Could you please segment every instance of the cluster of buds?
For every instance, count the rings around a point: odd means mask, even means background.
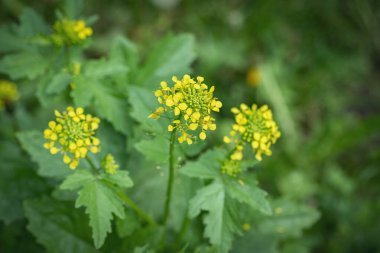
[[[174,83],[174,87],[169,87],[167,83],[163,81],[160,85],[161,87],[154,93],[160,105],[156,110],[156,111],[149,115],[150,118],[157,119],[164,113],[168,113],[171,119],[171,123],[168,127],[168,131],[171,132],[176,131],[180,133],[178,140],[180,143],[187,142],[190,146],[197,137],[202,140],[206,140],[206,131],[209,130],[214,131],[216,128],[215,120],[211,115],[211,111],[219,112],[222,105],[222,103],[214,97],[215,86],[210,87],[203,82],[205,78],[198,76],[195,80],[188,75],[184,75],[180,81],[176,76],[171,77]]]
[[[55,22],[54,27],[54,32],[51,36],[52,42],[58,46],[76,45],[81,44],[85,40],[92,35],[93,31],[91,27],[87,27],[83,20],[72,20],[62,19],[64,20],[59,20]]]

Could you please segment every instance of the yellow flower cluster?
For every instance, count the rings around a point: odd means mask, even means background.
[[[117,170],[118,170],[119,166],[116,162],[112,154],[107,154],[105,158],[103,160],[101,164],[101,166],[104,170],[106,173],[111,174],[116,174]]]
[[[6,105],[8,103],[16,101],[19,97],[19,95],[16,84],[13,83],[5,80],[0,80],[0,110],[2,110]]]
[[[62,112],[55,110],[56,121],[50,121],[48,124],[48,128],[44,130],[44,138],[48,140],[44,145],[45,148],[49,150],[51,154],[56,154],[60,152],[63,156],[63,161],[65,164],[69,164],[70,169],[74,169],[78,166],[80,158],[85,158],[88,151],[95,153],[100,152],[100,140],[95,137],[95,130],[99,128],[100,119],[89,114],[84,114],[83,108],[79,107],[75,109],[72,107],[68,107],[66,111]]]
[[[213,95],[215,89],[214,85],[209,88],[204,82],[204,77],[198,76],[195,80],[188,75],[184,75],[181,81],[175,76],[171,77],[174,83],[174,87],[169,87],[165,81],[161,82],[161,87],[154,93],[158,101],[161,105],[156,111],[149,115],[150,118],[157,119],[165,112],[169,112],[171,115],[171,123],[168,127],[169,132],[177,131],[181,134],[178,140],[181,144],[186,141],[189,145],[192,144],[197,134],[201,140],[206,140],[206,131],[211,130],[212,131],[216,129],[215,119],[211,115],[211,111],[219,112],[223,104],[218,100]]]
[[[91,27],[87,27],[83,20],[70,20],[64,19],[56,21],[54,25],[54,29],[55,33],[51,35],[52,41],[58,46],[71,45],[81,44],[84,40],[92,35],[93,31]]]
[[[273,119],[272,112],[267,105],[263,105],[259,109],[255,103],[250,108],[245,104],[241,104],[240,109],[235,107],[230,110],[235,114],[235,123],[229,137],[227,136],[224,137],[224,142],[228,143],[232,142],[236,145],[234,151],[230,157],[233,160],[242,160],[243,156],[243,151],[245,144],[250,143],[256,154],[255,156],[257,160],[262,161],[262,154],[269,156],[273,153],[270,151],[271,144],[274,144],[281,134],[276,123]]]

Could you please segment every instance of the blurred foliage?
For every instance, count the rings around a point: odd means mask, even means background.
[[[168,0],[134,1],[87,1],[81,6],[75,0],[65,2],[49,0],[38,1],[4,0],[0,4],[0,78],[14,81],[19,86],[20,100],[0,112],[0,252],[99,252],[92,245],[87,219],[82,209],[74,209],[74,195],[54,188],[69,171],[57,159],[38,147],[42,145],[42,137],[35,132],[43,130],[54,108],[63,108],[72,101],[77,106],[84,106],[104,119],[100,133],[104,148],[102,155],[112,151],[122,167],[127,168],[139,190],[129,192],[143,208],[159,219],[164,190],[161,186],[166,182],[165,163],[168,154],[161,148],[169,142],[159,136],[164,132],[160,123],[149,121],[146,117],[155,106],[151,92],[159,82],[190,71],[203,76],[217,87],[216,94],[223,103],[221,115],[217,120],[219,132],[209,139],[208,146],[218,146],[232,121],[229,108],[243,102],[270,105],[283,134],[271,157],[256,165],[250,172],[253,180],[269,193],[273,216],[266,216],[246,208],[236,210],[233,203],[228,213],[219,214],[220,196],[213,196],[213,189],[220,187],[218,179],[205,175],[213,183],[207,186],[181,175],[173,206],[178,207],[171,224],[173,234],[180,232],[182,216],[187,212],[182,201],[190,200],[193,217],[201,210],[209,210],[203,222],[220,224],[220,220],[235,219],[252,225],[249,229],[234,228],[221,238],[214,238],[206,228],[205,237],[232,245],[232,252],[380,252],[380,218],[380,133],[380,2],[374,0],[278,1],[270,0],[202,1]],[[84,50],[72,49],[71,60],[82,63],[81,76],[68,75],[65,71],[65,52],[47,46],[44,36],[49,33],[57,15],[64,15],[71,18],[84,18],[83,13],[87,15],[86,21],[92,25],[94,32],[91,43],[83,45]],[[135,214],[126,212],[124,220],[116,219],[116,232],[108,237],[102,252],[154,252],[147,243],[159,240],[156,230],[146,227],[135,232],[140,225],[133,222]],[[219,252],[207,246],[199,220],[184,237],[188,244],[181,252]],[[206,149],[200,145],[178,151],[180,162],[187,156],[192,160],[183,167],[183,174],[191,174],[192,163],[201,163],[203,155],[197,160],[199,152]],[[198,186],[199,192],[188,192],[186,185]],[[202,203],[203,195],[209,196],[212,203]],[[240,235],[234,242],[230,241],[232,232]],[[256,71],[257,78],[248,77],[251,69]],[[146,131],[154,132],[155,140],[146,135]],[[70,82],[75,83],[76,89],[70,92]],[[225,200],[234,203],[233,193]],[[196,241],[202,241],[204,245],[193,246]],[[124,221],[131,221],[128,227]]]

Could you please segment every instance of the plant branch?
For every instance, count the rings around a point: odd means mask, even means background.
[[[144,220],[150,225],[156,225],[156,222],[139,207],[134,201],[127,196],[124,192],[120,191],[117,192],[117,193],[120,198],[121,199],[130,207]]]

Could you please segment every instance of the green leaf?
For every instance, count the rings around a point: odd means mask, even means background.
[[[126,171],[120,170],[115,174],[103,174],[102,176],[103,180],[113,184],[122,188],[129,188],[133,186],[133,182],[131,178],[129,177],[129,173]]]
[[[316,209],[306,205],[297,203],[286,199],[280,199],[273,202],[272,205],[274,211],[274,215],[270,217],[260,218],[260,222],[258,225],[258,230],[262,233],[268,233],[277,234],[277,236],[286,238],[291,237],[296,237],[301,235],[303,230],[310,227],[312,225],[317,221],[319,217],[319,213]]]
[[[146,127],[149,131],[154,132],[161,134],[163,133],[163,129],[160,125],[157,120],[152,119],[148,117],[159,105],[154,96],[153,92],[144,88],[133,86],[128,87],[129,95],[128,99],[130,104],[132,108],[131,114],[130,112],[131,117],[138,121],[142,126]]]
[[[90,78],[88,79],[84,76],[74,79],[75,87],[72,91],[71,95],[73,99],[76,106],[81,106],[86,107],[90,105],[92,100],[94,100],[95,108],[98,114],[102,117],[106,119],[121,133],[128,134],[130,124],[127,100],[119,94],[115,88],[105,82],[101,82]]]
[[[70,19],[76,19],[80,18],[82,12],[84,8],[84,1],[82,0],[64,0],[63,3],[63,11],[65,16]]]
[[[26,78],[33,79],[40,75],[45,71],[48,66],[48,61],[47,63],[46,58],[36,52],[32,51],[24,51],[8,55],[2,58],[0,62],[0,72],[9,75],[13,79]]]
[[[239,228],[235,225],[233,215],[239,211],[233,210],[232,202],[230,208],[226,198],[224,187],[222,183],[218,180],[214,180],[213,183],[198,190],[196,196],[190,201],[189,208],[189,217],[193,218],[200,214],[201,210],[209,212],[204,215],[203,221],[206,227],[203,235],[208,238],[213,245],[217,246],[220,250],[220,252],[228,252],[232,245],[233,233],[239,233]]]
[[[85,66],[84,75],[94,79],[99,79],[116,75],[125,74],[127,73],[128,68],[118,61],[114,61],[102,59],[98,60],[89,61]]]
[[[53,155],[47,150],[43,147],[44,142],[43,133],[35,131],[28,131],[16,134],[24,150],[26,150],[32,158],[39,166],[38,170],[38,174],[42,176],[49,177],[61,178],[67,176],[71,172],[67,165],[63,163],[62,158],[60,154]]]
[[[169,145],[169,140],[166,138],[162,136],[155,136],[153,139],[149,140],[145,140],[141,141],[136,144],[135,145],[136,149],[142,153],[146,158],[159,163],[164,163],[168,162],[169,158],[169,153],[168,149]]]
[[[14,27],[2,26],[4,27],[0,27],[0,39],[1,37],[0,44],[0,52],[4,53],[7,52],[13,52],[24,49],[25,49],[31,46],[30,45],[26,43],[24,38],[17,37],[14,31]]]
[[[49,94],[54,94],[59,93],[65,89],[69,84],[71,80],[71,75],[68,73],[60,73],[56,75],[55,75],[51,81],[48,85],[46,91]]]
[[[49,189],[49,188],[45,181],[34,172],[28,158],[22,152],[21,148],[16,141],[0,140],[0,175],[1,173],[0,182],[0,220],[4,221],[5,224],[9,224],[24,217],[22,203],[24,199],[40,195]]]
[[[90,171],[86,170],[77,170],[75,173],[68,176],[66,178],[60,186],[61,189],[66,190],[74,190],[82,187],[86,184],[97,179],[95,177]]]
[[[83,222],[86,218],[79,212],[73,209],[68,205],[50,198],[41,198],[43,199],[29,200],[25,201],[24,204],[25,214],[29,221],[28,228],[36,237],[38,242],[44,245],[48,252],[63,253],[80,253],[84,252],[93,253],[99,252],[90,244],[90,238],[86,238],[88,232]]]
[[[194,38],[190,35],[183,34],[178,36],[170,35],[167,36],[159,42],[157,46],[149,56],[144,66],[138,74],[135,82],[150,88],[158,87],[161,80],[170,80],[173,74],[179,76],[190,72],[190,65],[196,57],[194,50]]]
[[[126,67],[127,66],[130,71],[135,72],[137,67],[138,61],[139,60],[138,53],[136,46],[130,41],[126,38],[121,36],[117,36],[113,41],[113,43],[110,52],[110,59],[116,60],[123,63]]]
[[[19,34],[23,37],[30,37],[39,34],[43,33],[47,33],[49,31],[49,27],[40,15],[32,9],[30,8],[25,8],[23,12],[20,17],[20,19]]]
[[[76,203],[76,208],[83,206],[86,208],[86,213],[88,213],[90,218],[90,225],[93,231],[93,238],[96,248],[100,248],[103,244],[108,233],[112,232],[111,225],[111,221],[113,218],[113,213],[120,218],[124,219],[124,210],[123,205],[117,194],[111,189],[99,181],[92,181],[87,183],[79,193]]]
[[[191,162],[186,163],[181,169],[180,167],[180,173],[190,177],[194,177],[204,179],[211,179],[220,178],[220,172],[219,172],[221,164],[225,156],[225,152],[216,149],[208,151],[202,155],[200,157],[197,161]]]
[[[236,179],[232,178],[228,178],[228,180],[226,180],[227,192],[231,198],[235,199],[240,202],[248,204],[252,208],[270,216],[272,213],[271,207],[266,197],[268,194],[264,191],[257,187],[257,183],[249,181],[244,183],[239,183]]]

